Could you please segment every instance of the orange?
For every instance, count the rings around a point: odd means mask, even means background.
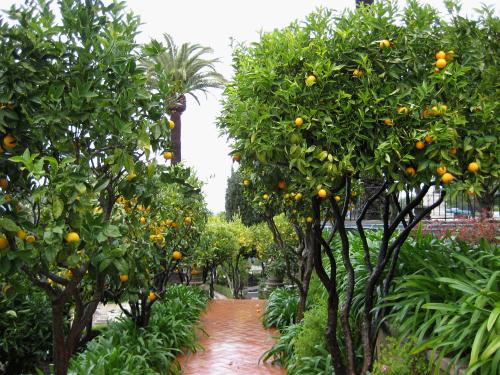
[[[414,167],[409,166],[408,168],[407,166],[405,170],[407,174],[411,176],[415,176],[416,175],[416,171]]]
[[[27,235],[27,233],[23,230],[19,230],[16,234],[16,235],[19,239],[23,241],[24,240],[26,239]]]
[[[473,173],[477,173],[480,168],[478,163],[476,162],[472,162],[470,163],[469,163],[467,168],[469,172]]]
[[[437,68],[442,69],[447,66],[447,61],[444,59],[438,59],[435,64]]]
[[[446,173],[441,177],[441,181],[445,184],[448,184],[452,182],[454,178],[454,176],[450,173]]]
[[[248,179],[244,179],[246,180],[243,180],[243,184],[246,188],[247,187],[250,185],[250,181]]]
[[[26,237],[26,241],[28,244],[32,244],[36,240],[35,236],[31,235],[29,235]]]
[[[0,178],[0,187],[4,190],[6,190],[8,186],[8,180],[5,178]]]
[[[393,120],[388,118],[384,119],[384,124],[390,126],[394,125],[393,124]]]
[[[435,56],[436,60],[443,59],[447,58],[446,57],[446,53],[445,52],[441,50],[442,51],[437,52]]]
[[[305,80],[305,82],[306,86],[310,87],[314,85],[316,82],[316,77],[313,75],[309,75]]]
[[[180,260],[182,257],[182,253],[180,251],[176,250],[172,253],[172,256],[175,261],[176,260]]]
[[[267,194],[263,194],[262,198],[265,200],[268,200],[269,199],[269,195]]]
[[[302,118],[301,117],[297,117],[294,122],[297,127],[298,127],[302,126],[304,122]]]
[[[9,150],[14,148],[16,145],[16,140],[12,135],[8,134],[3,139],[3,144],[4,148]]]
[[[452,155],[456,155],[457,153],[457,148],[453,147],[451,149],[450,147],[450,152]]]
[[[170,120],[169,119],[168,124],[169,129],[171,129],[175,128],[175,124],[174,121]]]
[[[404,107],[400,107],[397,109],[397,113],[400,114],[407,114],[409,112],[408,108],[403,106]]]
[[[328,194],[326,190],[324,189],[320,189],[318,192],[318,196],[321,198],[326,198]]]
[[[338,202],[342,201],[341,200],[341,196],[337,195],[335,197],[335,201]]]
[[[429,134],[428,133],[425,137],[425,141],[428,143],[432,143],[433,141],[433,137]]]
[[[421,150],[425,148],[425,144],[421,141],[417,141],[415,145],[415,147],[419,150]]]
[[[80,237],[78,233],[74,232],[69,232],[66,236],[66,241],[70,243],[75,242],[76,242],[80,241]]]
[[[278,188],[282,190],[286,188],[286,182],[284,180],[280,180],[278,183]]]
[[[126,274],[120,274],[119,277],[121,282],[127,282],[129,280],[129,276]]]
[[[156,299],[157,298],[155,293],[152,291],[151,291],[148,296],[148,300],[151,302],[154,302]]]
[[[387,48],[390,47],[391,44],[389,40],[385,39],[381,41],[380,41],[379,45],[381,49]]]
[[[309,216],[309,217],[306,218],[306,222],[309,223],[309,224],[313,222],[313,218]]]
[[[139,223],[143,225],[146,224],[147,221],[145,217],[141,217],[139,221],[141,222]]]
[[[174,221],[173,220],[171,224],[170,224],[172,228],[175,228],[173,229],[177,228],[177,223]]]
[[[2,235],[1,237],[0,235],[0,250],[3,250],[9,246],[9,243],[6,237]]]
[[[185,217],[183,221],[186,226],[187,224],[187,226],[192,224],[192,220],[191,217]]]
[[[296,201],[300,201],[302,199],[302,195],[301,193],[297,193],[294,198]]]
[[[168,160],[172,159],[173,155],[173,153],[168,151],[163,153],[163,157],[167,160]]]
[[[362,70],[358,69],[355,69],[353,72],[353,76],[358,77],[356,78],[361,78],[364,74]]]
[[[443,175],[447,172],[447,168],[444,166],[439,166],[436,170],[439,175]]]
[[[239,154],[235,154],[234,156],[233,154],[232,160],[238,162],[240,162],[241,158],[241,155]]]

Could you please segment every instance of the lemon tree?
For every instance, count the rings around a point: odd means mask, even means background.
[[[401,246],[415,226],[444,199],[446,193],[459,191],[476,185],[482,177],[494,176],[495,161],[482,171],[471,172],[468,158],[461,157],[456,145],[476,133],[470,119],[470,101],[462,94],[468,72],[480,61],[468,59],[458,39],[451,43],[456,15],[446,24],[433,8],[410,1],[406,9],[400,10],[392,3],[378,4],[349,11],[336,18],[327,10],[321,10],[308,16],[304,23],[295,22],[286,28],[263,34],[259,42],[249,47],[240,44],[234,52],[235,77],[225,91],[224,109],[219,121],[220,128],[233,140],[234,154],[240,155],[242,167],[253,174],[248,178],[255,186],[255,200],[265,206],[288,199],[294,204],[307,206],[313,231],[312,246],[315,270],[328,292],[328,313],[327,344],[336,374],[365,374],[371,369],[377,333],[384,312],[372,310],[378,289],[381,298],[388,293]],[[358,281],[350,262],[349,239],[346,233],[346,215],[365,188],[365,179],[382,181],[361,208],[357,226],[362,240],[369,277]],[[367,211],[376,201],[382,202],[384,239],[376,249],[365,239],[364,218]],[[365,292],[360,327],[353,327],[350,317],[355,283],[363,283]],[[484,129],[476,139],[493,143],[484,146],[484,155],[497,154],[498,122],[493,120],[493,126]],[[325,238],[324,227],[329,215],[335,219],[330,231],[340,238],[340,248],[335,250]],[[429,191],[439,192],[441,198],[418,214],[413,211]],[[336,276],[337,267],[346,267],[346,290],[339,291]],[[353,335],[361,331],[362,359],[358,360]],[[494,22],[476,21],[477,28],[488,29]],[[342,252],[342,264],[336,264],[333,251]],[[326,254],[330,264],[324,265],[322,254]],[[286,189],[278,184],[286,176]]]
[[[131,187],[143,184],[148,178],[147,158],[168,148],[169,131],[163,109],[165,93],[148,91],[146,73],[137,63],[142,57],[135,41],[139,19],[133,15],[124,13],[124,4],[118,2],[108,5],[95,1],[62,1],[56,13],[55,5],[28,2],[24,5],[12,7],[5,15],[10,21],[0,20],[2,47],[0,54],[0,168],[2,191],[0,195],[0,274],[7,276],[20,272],[28,276],[34,285],[45,290],[51,300],[52,308],[55,374],[67,374],[70,356],[85,340],[84,333],[103,294],[109,277],[115,277],[117,270],[124,271],[123,259],[128,250],[120,228],[113,215],[117,198]],[[63,329],[64,310],[69,306],[73,307],[74,315],[69,332]]]

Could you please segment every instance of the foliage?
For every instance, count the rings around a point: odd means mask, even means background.
[[[272,358],[274,363],[281,365],[283,367],[288,369],[290,364],[295,360],[294,353],[294,347],[297,336],[299,335],[303,327],[301,323],[296,324],[292,324],[282,329],[281,332],[272,348],[265,352],[261,358],[261,360],[266,361]]]
[[[241,172],[238,170],[233,172],[228,179],[225,198],[225,212],[227,220],[232,220],[235,215],[241,217],[243,223],[248,226],[259,223],[263,220],[262,216],[252,205],[248,198],[244,193],[244,189],[242,184],[242,180]]]
[[[424,355],[416,355],[411,352],[414,345],[412,340],[402,343],[395,338],[387,337],[384,343],[380,348],[377,360],[374,365],[371,375],[380,375],[384,374],[391,375],[427,375],[429,370]]]
[[[263,323],[266,328],[274,327],[281,330],[295,323],[295,318],[298,302],[297,292],[293,289],[281,288],[277,288],[269,295],[266,305],[265,311],[263,317]]]
[[[72,369],[77,374],[105,374],[118,372],[122,374],[135,374],[139,372],[146,374],[176,373],[178,369],[175,359],[178,354],[187,350],[195,351],[198,347],[195,342],[196,338],[193,327],[197,324],[199,316],[206,304],[207,298],[204,292],[197,288],[179,285],[168,287],[164,301],[154,304],[150,325],[146,328],[138,328],[131,320],[123,319],[116,323],[112,323],[106,331],[97,339],[90,343],[87,350],[75,358],[72,363]]]
[[[299,361],[304,357],[314,357],[320,354],[320,348],[326,349],[326,341],[325,336],[327,317],[327,308],[325,302],[323,302],[314,306],[304,313],[303,327],[295,341],[295,345],[294,349]]]
[[[458,240],[473,244],[479,244],[482,239],[492,242],[498,242],[497,235],[497,230],[499,226],[499,223],[495,221],[486,219],[474,219],[458,219],[452,221],[451,225],[441,222],[426,222],[422,229],[422,233],[430,233],[439,238],[444,238],[452,236],[457,238]]]
[[[405,253],[402,266],[412,272],[400,272],[401,276],[394,281],[394,293],[386,299],[392,311],[388,318],[390,323],[402,337],[416,336],[418,345],[413,352],[429,349],[435,350],[438,362],[444,355],[452,358],[450,365],[462,364],[468,366],[468,374],[479,369],[481,374],[496,374],[500,361],[498,348],[500,331],[499,308],[500,295],[499,288],[499,258],[498,247],[483,240],[477,247],[450,240],[438,240],[430,236],[419,238],[409,245],[409,251]]]

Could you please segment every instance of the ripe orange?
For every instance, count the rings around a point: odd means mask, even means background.
[[[421,150],[425,148],[425,144],[421,141],[417,141],[415,145],[415,147],[419,150]]]
[[[446,57],[446,53],[445,52],[441,50],[442,51],[437,52],[435,56],[436,60],[443,59],[447,58]]]
[[[298,127],[302,126],[304,122],[302,118],[301,117],[297,117],[294,122],[297,127]]]
[[[172,228],[175,228],[173,229],[177,228],[177,223],[174,221],[173,220],[171,224],[170,224]]]
[[[313,218],[309,216],[309,217],[306,218],[306,222],[309,223],[309,224],[313,222]]]
[[[334,198],[336,202],[340,202],[341,200],[341,196],[337,195],[336,194],[335,198]]]
[[[456,155],[457,153],[457,148],[453,147],[451,149],[450,147],[450,152],[452,155]]]
[[[16,145],[16,140],[12,135],[8,134],[3,139],[3,144],[4,148],[9,150],[14,148]]]
[[[179,260],[182,258],[182,253],[180,251],[176,250],[172,253],[172,255],[173,259],[178,261]]]
[[[17,231],[16,235],[20,240],[24,241],[26,239],[27,235],[27,234],[24,230],[20,230],[18,231]]]
[[[480,168],[478,163],[476,162],[472,162],[470,163],[469,163],[467,168],[469,172],[473,173],[477,173]]]
[[[155,293],[152,291],[151,291],[148,296],[148,300],[151,302],[154,302],[156,299],[157,298]]]
[[[173,155],[173,153],[168,151],[163,153],[163,157],[167,160],[168,160],[172,159]]]
[[[364,72],[363,71],[359,69],[355,69],[353,72],[353,76],[358,77],[356,78],[361,78],[364,74]]]
[[[170,120],[169,119],[168,124],[169,129],[171,129],[175,128],[175,124],[174,121]]]
[[[251,182],[247,179],[243,180],[243,184],[246,188],[247,187],[249,186]]]
[[[262,198],[265,200],[268,200],[269,199],[269,195],[267,194],[263,194]]]
[[[401,108],[400,106],[397,110],[397,113],[400,114],[407,114],[409,111],[407,107],[403,106]]]
[[[184,224],[188,226],[192,224],[192,220],[191,217],[185,217],[183,221]]]
[[[306,86],[310,87],[314,85],[315,84],[317,79],[316,78],[314,75],[309,75],[305,80],[305,82]]]
[[[425,142],[429,143],[429,144],[433,142],[433,137],[429,134],[428,133],[425,137]]]
[[[405,170],[407,174],[411,176],[415,176],[416,175],[416,171],[414,167],[410,166],[407,166]]]
[[[381,41],[380,41],[379,45],[381,49],[387,48],[390,47],[391,44],[389,40],[385,39]]]
[[[66,236],[66,241],[69,243],[76,242],[80,241],[80,237],[78,233],[74,232],[69,232]]]
[[[302,195],[301,193],[297,193],[294,198],[296,202],[297,201],[300,201],[302,199]]]
[[[450,173],[446,173],[441,177],[441,181],[445,184],[448,184],[452,182],[454,178],[454,176]]]
[[[139,221],[141,222],[139,223],[143,225],[146,224],[147,221],[145,217],[141,217]]]
[[[29,244],[31,244],[36,241],[36,240],[35,236],[31,235],[28,235],[26,238],[26,242]]]
[[[394,124],[392,119],[387,118],[385,119],[384,120],[384,124],[390,126],[392,126]]]
[[[286,182],[284,180],[280,180],[278,183],[278,187],[281,191],[282,190],[286,188]]]
[[[441,166],[436,169],[436,170],[439,175],[443,175],[447,172],[447,168],[445,166]]]
[[[442,69],[447,66],[447,61],[444,59],[438,59],[435,64],[437,68]]]
[[[241,158],[241,155],[239,154],[235,154],[234,156],[233,154],[232,160],[238,162],[240,162]]]
[[[9,246],[9,243],[6,237],[2,235],[1,237],[0,235],[0,250],[3,250]]]
[[[129,280],[129,276],[126,274],[120,274],[119,277],[121,282],[127,282]]]
[[[323,199],[327,197],[328,194],[326,190],[324,189],[319,189],[318,194],[319,197]]]

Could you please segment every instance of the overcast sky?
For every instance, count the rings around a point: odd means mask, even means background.
[[[231,78],[231,51],[230,42],[231,38],[239,42],[258,40],[260,30],[267,31],[286,26],[295,19],[302,19],[309,13],[320,6],[329,7],[339,11],[349,7],[353,8],[355,0],[214,0],[210,1],[200,0],[127,0],[130,9],[141,17],[142,24],[138,42],[147,42],[152,38],[161,39],[163,33],[168,32],[178,44],[185,42],[197,43],[214,48],[214,56],[222,60],[217,69],[227,78]],[[215,123],[220,110],[221,90],[215,91],[205,99],[202,93],[200,106],[188,96],[188,105],[182,119],[182,148],[183,160],[195,169],[200,179],[206,183],[204,190],[208,207],[212,212],[216,213],[224,210],[226,182],[231,172],[232,161],[228,155],[229,149],[225,139],[219,138]],[[479,6],[479,0],[463,0],[463,11],[471,15],[472,9]],[[0,0],[0,9],[6,9],[12,4],[20,4],[23,0]],[[423,3],[430,3],[444,11],[441,1],[424,0]],[[499,0],[486,0],[485,4],[496,4]],[[402,5],[405,0],[398,0]]]

